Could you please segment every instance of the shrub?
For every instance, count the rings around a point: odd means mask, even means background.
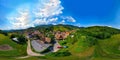
[[[62,52],[56,52],[48,54],[48,56],[58,57],[69,56],[72,54],[68,51],[64,51]]]
[[[20,34],[13,34],[9,37],[12,39],[13,38],[17,38],[18,40],[18,42],[15,41],[16,43],[21,44],[25,44],[26,43],[26,39],[25,36],[24,36]]]

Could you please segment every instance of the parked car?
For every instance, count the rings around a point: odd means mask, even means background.
[[[58,46],[57,48],[64,48],[62,46]]]

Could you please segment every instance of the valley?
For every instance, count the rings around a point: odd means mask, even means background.
[[[58,60],[120,60],[120,30],[115,28],[104,26],[100,26],[82,27],[83,28],[70,25],[46,25],[42,26],[38,26],[34,28],[30,28],[22,30],[3,31],[1,31],[6,33],[0,33],[0,60],[37,60]]]

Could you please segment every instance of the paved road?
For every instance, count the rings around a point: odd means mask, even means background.
[[[27,48],[27,52],[28,56],[45,56],[42,54],[33,52],[31,48],[30,40],[28,39],[27,45],[28,44]]]
[[[20,59],[27,58],[33,56],[45,56],[45,55],[38,53],[32,51],[30,41],[28,37],[27,48],[27,54],[29,55],[21,57],[17,57],[16,59]]]

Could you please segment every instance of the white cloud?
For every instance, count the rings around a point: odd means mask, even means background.
[[[47,21],[51,22],[56,22],[58,20],[57,16],[56,18],[52,18]]]
[[[50,24],[55,24],[55,22],[59,19],[57,17],[53,17],[58,15],[61,14],[62,14],[62,10],[64,9],[61,5],[61,1],[59,0],[39,0],[38,3],[32,5],[34,5],[32,8],[31,5],[26,4],[25,6],[25,4],[20,6],[15,10],[17,11],[14,11],[11,15],[10,13],[8,17],[7,17],[10,22],[12,26],[11,25],[12,29],[24,29],[29,27],[33,27],[35,25],[48,24],[52,23]],[[32,20],[30,19],[35,18]]]
[[[12,23],[12,28],[15,29],[24,29],[29,27],[33,27],[32,26],[30,23],[30,14],[28,9],[23,9],[25,10],[21,9],[17,9],[17,14],[15,15],[10,16],[9,15],[8,20],[10,20],[11,25]]]
[[[82,24],[78,23],[73,26],[76,26],[81,27],[81,25]]]
[[[59,18],[54,18],[48,19],[45,18],[41,19],[35,19],[33,22],[34,25],[38,25],[49,24],[55,24],[55,23],[58,19]]]
[[[28,4],[23,4],[25,5],[18,6],[17,10],[12,12],[12,14],[10,14],[7,16],[9,21],[10,21],[11,25],[12,25],[11,28],[14,29],[24,29],[29,27],[33,27],[37,25],[49,24],[53,24],[54,25],[59,24],[58,20],[60,20],[59,18],[63,12],[61,11],[64,9],[62,5],[61,6],[61,1],[59,0],[40,0],[36,3]],[[76,22],[76,21],[73,17],[69,16],[65,17],[64,17],[60,23],[63,24],[68,21],[69,22]]]
[[[39,3],[35,5],[36,9],[33,10],[33,15],[34,13],[35,17],[40,18],[46,18],[57,15],[61,14],[63,9],[65,9],[61,6],[60,2],[61,4],[60,0],[48,0],[48,2],[44,2],[41,4],[39,4]],[[41,6],[42,4],[42,8]]]
[[[48,24],[47,20],[45,19],[35,19],[33,22],[34,25],[37,25]]]
[[[76,21],[73,17],[69,16],[65,18],[70,22],[76,22]]]
[[[58,24],[65,24],[65,20],[63,20]]]
[[[65,16],[67,17],[62,16],[61,18],[68,21],[69,22],[76,22],[76,20],[71,16]]]

